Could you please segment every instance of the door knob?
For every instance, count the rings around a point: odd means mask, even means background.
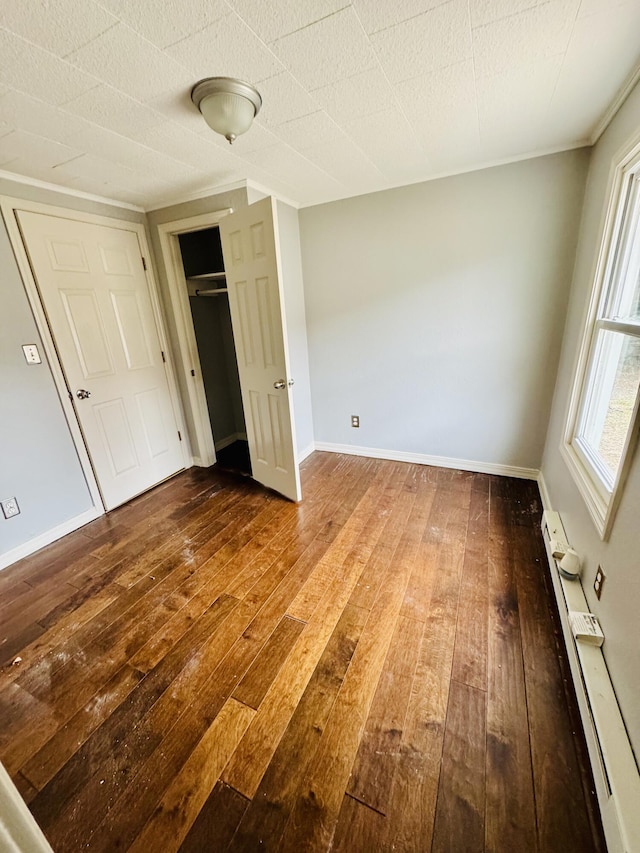
[[[79,389],[76,393],[77,398],[80,399],[87,399],[91,397],[91,392],[87,390],[83,389]]]
[[[280,389],[284,389],[287,385],[286,381],[282,379],[281,379],[274,382],[273,385],[274,388],[280,390]]]

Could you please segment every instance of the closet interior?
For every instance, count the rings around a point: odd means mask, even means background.
[[[178,238],[187,287],[202,376],[218,466],[251,476],[251,468],[242,400],[219,229],[212,227],[207,229],[181,234]]]

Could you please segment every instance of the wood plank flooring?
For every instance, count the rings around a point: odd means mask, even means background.
[[[539,528],[540,500],[535,483],[379,460],[315,453],[302,466],[304,501],[297,507],[247,480],[194,468],[0,573],[0,757],[57,853],[80,851],[349,851],[584,853],[605,850],[581,734],[575,731],[575,701],[568,687]]]

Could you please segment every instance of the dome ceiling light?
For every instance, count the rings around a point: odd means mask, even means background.
[[[208,125],[216,132],[222,135],[232,144],[237,137],[247,131],[262,105],[262,99],[259,93],[253,86],[236,78],[224,77],[214,77],[201,80],[192,89],[191,98],[202,114]]]

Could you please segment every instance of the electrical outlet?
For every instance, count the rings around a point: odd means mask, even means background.
[[[360,424],[358,415],[352,415],[351,418],[351,426],[354,428],[359,428]]]
[[[5,519],[8,519],[21,513],[17,501],[15,497],[12,497],[5,500],[0,503]]]
[[[594,581],[594,588],[596,595],[597,599],[600,600],[602,595],[602,591],[606,578],[606,576],[601,566],[598,567]]]

